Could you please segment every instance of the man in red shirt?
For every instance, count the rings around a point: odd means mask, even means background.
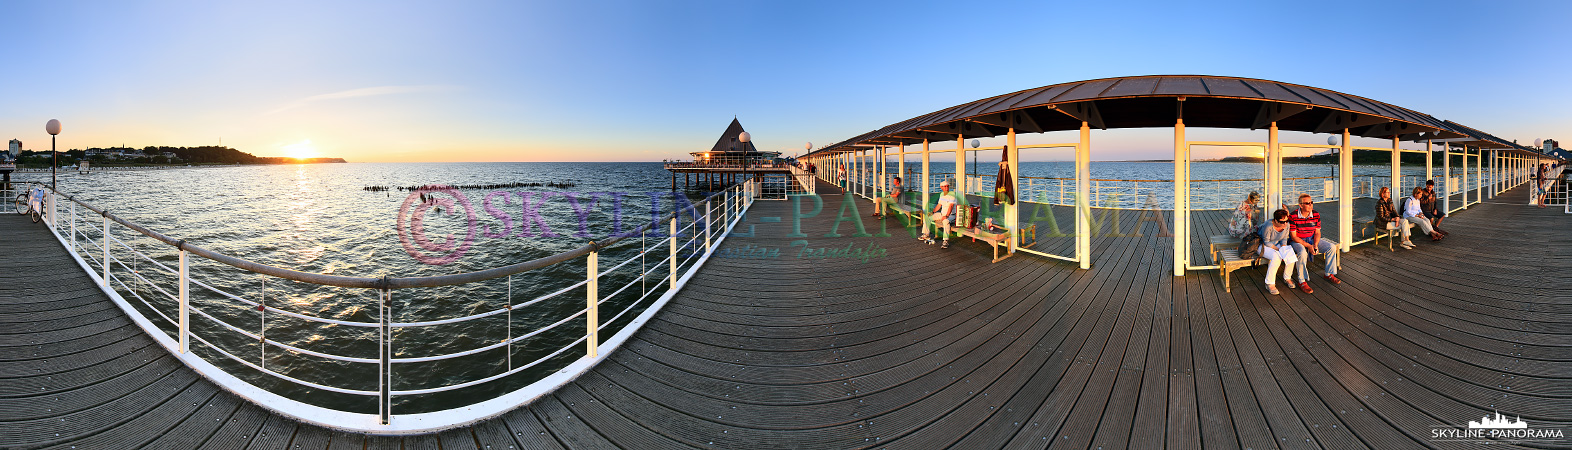
[[[1291,214],[1289,219],[1294,232],[1290,237],[1299,260],[1303,262],[1297,268],[1299,275],[1299,285],[1306,294],[1315,292],[1307,283],[1310,257],[1319,254],[1326,254],[1325,279],[1335,284],[1342,283],[1336,276],[1338,257],[1338,246],[1336,242],[1322,237],[1319,213],[1313,210],[1314,201],[1309,194],[1300,194],[1299,199],[1299,210]]]

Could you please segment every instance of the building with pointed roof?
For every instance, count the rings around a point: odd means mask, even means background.
[[[695,163],[726,164],[758,164],[764,162],[769,162],[779,157],[780,152],[762,152],[757,149],[752,142],[742,142],[740,136],[746,131],[735,117],[710,150],[706,151],[691,152]]]
[[[744,181],[765,172],[786,173],[790,170],[787,164],[779,159],[780,152],[759,151],[750,138],[746,143],[742,137],[746,131],[735,117],[709,150],[690,152],[693,160],[685,162],[677,161],[667,162],[664,167],[672,173],[672,188],[676,190],[678,173],[683,174],[684,186],[697,186],[710,190]]]

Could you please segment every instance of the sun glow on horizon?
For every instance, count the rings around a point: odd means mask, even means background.
[[[312,158],[317,156],[317,151],[308,138],[298,143],[285,145],[281,148],[285,156],[300,159]]]

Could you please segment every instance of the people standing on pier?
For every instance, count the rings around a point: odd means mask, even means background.
[[[1309,194],[1302,194],[1298,197],[1300,210],[1290,215],[1290,221],[1295,231],[1291,238],[1299,260],[1303,263],[1298,267],[1300,289],[1306,293],[1313,293],[1314,289],[1308,285],[1308,266],[1312,257],[1318,254],[1324,254],[1326,261],[1324,279],[1335,284],[1342,283],[1335,275],[1337,270],[1338,246],[1335,241],[1323,238],[1319,213],[1313,210],[1314,200]]]
[[[1275,295],[1280,294],[1275,285],[1275,275],[1279,266],[1282,265],[1282,276],[1286,286],[1290,289],[1296,288],[1292,280],[1293,268],[1298,259],[1297,254],[1289,247],[1289,240],[1292,233],[1292,229],[1289,224],[1289,213],[1283,209],[1278,209],[1273,214],[1272,220],[1257,227],[1257,232],[1261,238],[1261,247],[1258,252],[1261,257],[1269,261],[1268,267],[1264,281],[1269,292]]]
[[[951,184],[949,180],[945,180],[940,183],[940,192],[934,209],[930,217],[935,235],[942,232],[943,240],[942,248],[948,248],[948,240],[952,232],[952,223],[950,216],[956,213],[956,209],[960,202],[955,193],[950,190]],[[927,232],[925,224],[925,231],[920,238],[929,244],[933,244],[936,240]]]
[[[1413,245],[1410,239],[1410,233],[1408,229],[1402,221],[1402,217],[1396,210],[1393,205],[1389,187],[1382,186],[1379,192],[1379,199],[1376,205],[1376,214],[1379,223],[1395,228],[1400,231],[1402,239],[1401,246],[1406,249],[1413,249]]]
[[[904,191],[901,176],[892,177],[891,186],[889,190],[889,195],[876,200],[875,211],[872,216],[882,219],[887,205],[892,209],[896,208],[899,204],[899,200]]]
[[[1442,239],[1443,235],[1435,230],[1421,208],[1422,201],[1425,196],[1424,192],[1424,188],[1415,186],[1411,198],[1405,199],[1403,211],[1403,219],[1416,225],[1424,232],[1432,237],[1432,241],[1438,241]]]
[[[1547,164],[1540,164],[1537,168],[1534,185],[1532,190],[1536,205],[1541,208],[1547,207],[1544,202],[1548,192],[1544,189],[1545,181],[1549,167]]]
[[[1438,200],[1438,196],[1435,190],[1435,185],[1434,180],[1427,180],[1424,187],[1425,193],[1424,201],[1420,203],[1425,215],[1430,221],[1433,229],[1444,236],[1450,234],[1439,227],[1441,223],[1446,216],[1443,205]]]
[[[1257,226],[1253,221],[1256,205],[1259,201],[1259,196],[1258,192],[1252,191],[1244,201],[1234,210],[1232,218],[1228,224],[1227,229],[1230,236],[1237,238],[1242,238]]]

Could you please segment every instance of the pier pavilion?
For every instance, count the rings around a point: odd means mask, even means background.
[[[759,151],[739,121],[735,117],[710,150],[691,152],[692,161],[670,161],[665,164],[665,168],[672,173],[672,189],[677,190],[677,176],[682,175],[684,189],[691,189],[696,186],[707,191],[716,191],[723,187],[733,185],[752,177],[767,173],[780,175],[789,173],[791,169],[779,159],[780,153]]]
[[[522,400],[498,397],[460,410],[492,408],[491,400],[511,400],[491,412],[432,430],[416,422],[436,416],[394,416],[390,422],[428,433],[398,435],[371,422],[337,422],[279,407],[188,353],[232,332],[144,327],[149,320],[186,321],[186,303],[153,316],[129,305],[117,281],[140,273],[90,264],[100,250],[107,261],[137,258],[116,243],[103,250],[76,236],[98,223],[115,228],[113,215],[52,196],[48,222],[36,225],[15,214],[0,215],[0,261],[0,312],[0,447],[41,448],[1179,448],[1549,448],[1568,446],[1563,439],[1436,438],[1494,412],[1520,419],[1535,431],[1572,428],[1569,278],[1565,182],[1553,186],[1560,209],[1528,207],[1529,188],[1518,163],[1499,180],[1478,183],[1483,154],[1462,144],[1498,145],[1499,138],[1455,127],[1449,161],[1467,161],[1469,180],[1452,193],[1451,238],[1402,253],[1360,247],[1343,257],[1343,282],[1310,294],[1269,295],[1255,282],[1228,289],[1213,272],[1168,273],[1179,256],[1161,231],[1185,213],[1163,215],[1164,222],[1099,220],[1087,213],[1090,264],[1020,256],[990,264],[987,250],[964,244],[943,250],[910,239],[892,218],[866,225],[867,235],[845,231],[863,199],[823,180],[810,180],[826,206],[816,215],[810,197],[774,202],[735,197],[697,207],[727,218],[720,232],[682,235],[702,250],[688,268],[651,284],[671,287],[650,310],[600,348],[594,321],[569,349],[588,347],[553,385]],[[231,260],[237,269],[398,292],[431,280],[303,275]],[[597,280],[596,256],[620,243],[609,240],[554,257],[552,264],[577,263]],[[192,243],[160,235],[160,245],[179,252],[179,262],[211,255]],[[566,298],[567,310],[601,298],[590,282],[587,297]],[[780,248],[780,257],[734,257],[758,248]],[[865,247],[861,258],[811,250]],[[150,231],[117,227],[105,243]],[[367,309],[398,308],[402,303],[380,295]],[[268,311],[306,316],[275,298]],[[1096,211],[1093,198],[1070,207]],[[874,182],[851,184],[867,193]]]
[[[1076,262],[1089,269],[1093,203],[1099,201],[1090,172],[1092,129],[1169,128],[1173,129],[1173,179],[1142,181],[1169,185],[1171,219],[1173,275],[1178,276],[1189,270],[1218,268],[1210,260],[1211,236],[1219,233],[1214,218],[1200,224],[1191,219],[1200,209],[1191,204],[1193,184],[1211,180],[1191,179],[1192,148],[1241,148],[1261,162],[1261,179],[1254,180],[1269,205],[1286,205],[1285,196],[1306,192],[1283,177],[1285,152],[1328,150],[1336,156],[1337,172],[1317,201],[1335,200],[1331,212],[1335,234],[1328,233],[1347,253],[1353,245],[1374,240],[1376,233],[1357,233],[1359,218],[1371,215],[1368,207],[1356,212],[1354,157],[1359,150],[1390,153],[1391,169],[1387,184],[1367,183],[1364,196],[1373,198],[1375,186],[1389,186],[1397,199],[1417,184],[1403,184],[1402,153],[1423,154],[1424,175],[1418,183],[1432,179],[1438,164],[1445,177],[1442,200],[1447,210],[1464,209],[1491,196],[1507,182],[1523,182],[1536,161],[1556,158],[1465,126],[1394,105],[1324,89],[1266,80],[1211,76],[1136,76],[1063,83],[991,97],[935,111],[880,128],[804,155],[801,159],[832,170],[820,171],[823,177],[863,197],[878,198],[888,189],[890,173],[907,173],[908,154],[921,157],[921,193],[910,206],[927,211],[937,183],[930,161],[930,155],[948,153],[954,160],[955,190],[970,196],[989,193],[997,186],[985,176],[967,176],[966,154],[989,151],[1002,152],[1013,176],[1011,190],[1024,199],[1032,196],[1031,186],[1024,185],[1019,166],[1023,150],[1062,150],[1074,159],[1073,183],[1060,183],[1059,196],[1074,198],[1057,205],[1074,208],[1063,213],[1073,226],[1074,243],[1057,250],[1019,248],[1025,242],[1042,242],[1044,237],[1019,234],[1010,243],[1010,253],[1023,252]],[[1186,138],[1187,128],[1263,130],[1264,142],[1195,141]],[[1079,130],[1077,142],[1017,146],[1017,134]],[[1027,229],[1030,220],[1021,219],[1022,202],[1011,203],[993,212],[1009,228]],[[1327,144],[1286,144],[1279,141],[1280,130],[1332,135]],[[1353,137],[1384,139],[1391,145],[1379,147],[1353,145]],[[977,147],[976,138],[1004,137],[1003,146]],[[842,169],[854,176],[847,180],[836,180],[832,174]],[[1404,141],[1423,144],[1423,150],[1399,148]],[[1050,229],[1039,228],[1036,232],[1059,234],[1059,221]],[[932,144],[954,142],[951,148],[933,148]],[[1459,160],[1461,172],[1453,172],[1452,160]],[[1229,210],[1249,189],[1240,190]]]

